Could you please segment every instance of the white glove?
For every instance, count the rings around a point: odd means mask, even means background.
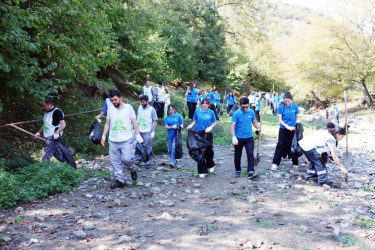
[[[174,125],[170,127],[174,128],[172,129],[177,129],[177,125]]]
[[[40,139],[40,133],[38,132],[34,135],[35,139]]]
[[[205,129],[205,133],[207,133],[212,132],[210,131],[214,128],[211,126],[210,126]]]
[[[193,128],[193,124],[191,124],[187,126],[187,130],[189,130]]]
[[[150,138],[153,139],[155,136],[155,132],[154,131],[150,134]]]
[[[344,176],[348,176],[348,172],[344,167],[340,167],[339,166],[340,170]]]
[[[238,145],[238,140],[236,136],[233,136],[232,139],[232,144],[234,145]]]
[[[141,144],[144,142],[143,138],[139,135],[141,134],[137,134],[136,137],[137,142]]]
[[[54,133],[53,138],[55,140],[59,138],[60,137],[59,133],[55,134],[57,133]]]

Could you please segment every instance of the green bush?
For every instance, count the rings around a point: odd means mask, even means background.
[[[18,204],[32,201],[36,199],[43,198],[60,193],[69,191],[75,186],[79,185],[83,179],[80,171],[72,168],[66,164],[58,163],[49,163],[45,162],[24,167],[13,173],[5,171],[4,160],[0,160],[0,209],[9,208]]]

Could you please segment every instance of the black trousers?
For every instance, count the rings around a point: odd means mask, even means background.
[[[260,122],[260,111],[255,111],[256,118],[257,122]]]
[[[198,166],[198,174],[208,173],[208,168],[211,168],[215,166],[215,164],[213,160],[214,156],[214,152],[212,146],[205,149],[207,150],[205,151],[203,160],[197,164]],[[209,133],[207,137],[207,141],[210,141],[212,144],[213,138],[213,137],[212,133]]]
[[[280,128],[279,130],[278,141],[275,152],[273,160],[273,164],[280,165],[281,159],[283,157],[289,156],[290,154],[293,136],[294,136],[294,131],[288,131],[290,130]],[[293,165],[298,165],[298,158],[292,158],[292,161]]]
[[[157,117],[162,119],[164,117],[164,113],[165,103],[163,102],[157,102],[157,108],[156,113],[157,111]]]
[[[187,102],[188,107],[189,111],[189,119],[193,119],[194,113],[195,112],[197,103],[191,102]]]
[[[248,161],[247,171],[254,171],[254,153],[253,155],[254,147],[254,142],[253,137],[248,137],[250,138],[238,138],[238,145],[235,145],[235,155],[234,159],[235,169],[237,171],[241,171],[241,159],[242,155],[243,147],[245,147]]]
[[[215,105],[214,104],[210,104],[212,105],[210,106],[213,111],[214,111],[217,122],[218,121],[220,120],[219,117],[218,112]]]
[[[317,152],[316,149],[314,149],[307,151],[303,151],[305,155],[308,159],[310,163],[308,167],[306,178],[311,178],[318,177],[318,183],[320,184],[324,184],[328,179],[326,165],[322,156],[322,155]]]
[[[234,105],[228,105],[227,107],[227,111],[228,115],[231,110],[233,106]]]

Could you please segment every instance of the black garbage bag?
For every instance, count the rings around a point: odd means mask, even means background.
[[[297,123],[296,125],[296,129],[294,132],[294,136],[293,136],[291,148],[289,156],[291,158],[297,158],[303,155],[303,152],[301,148],[298,143],[303,137],[303,126],[301,123]]]
[[[148,162],[150,159],[151,152],[149,152],[149,151],[144,144],[137,143],[136,145],[135,160],[137,160],[143,162]]]
[[[183,156],[182,141],[181,128],[179,125],[178,128],[174,130],[175,138],[175,159],[181,159]]]
[[[97,119],[96,118],[90,129],[89,133],[89,137],[94,144],[97,145],[100,143],[102,135],[100,130],[99,123]]]
[[[210,136],[210,134],[205,132],[204,130],[200,131],[188,130],[187,145],[189,152],[190,157],[198,163],[202,161],[204,158],[204,154],[206,150],[206,148],[212,146],[212,144],[211,140],[207,140],[208,136]]]
[[[228,116],[233,116],[233,113],[238,110],[238,103],[235,103],[229,113]]]
[[[72,167],[76,169],[77,168],[76,165],[75,161],[73,157],[70,153],[68,149],[69,148],[66,148],[61,139],[62,138],[57,138],[59,139],[55,140],[60,149],[62,153],[64,162],[65,162]]]

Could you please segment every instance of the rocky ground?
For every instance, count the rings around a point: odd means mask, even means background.
[[[375,249],[375,180],[372,176],[375,172],[374,146],[375,142],[374,124],[375,118],[366,116],[358,118],[351,116],[352,133],[349,137],[350,149],[354,156],[354,162],[346,166],[350,174],[348,182],[344,182],[341,174],[333,164],[328,164],[329,177],[342,183],[342,189],[332,189],[327,186],[321,187],[312,182],[303,181],[306,167],[304,156],[300,160],[300,169],[294,172],[290,161],[282,161],[282,166],[278,172],[270,172],[271,163],[276,143],[276,139],[268,139],[262,147],[261,162],[256,168],[259,178],[253,182],[244,177],[234,179],[233,146],[215,146],[215,173],[202,180],[196,177],[196,164],[186,155],[181,161],[181,169],[171,169],[167,166],[168,160],[167,156],[157,156],[152,170],[140,167],[138,182],[123,189],[113,190],[108,189],[112,178],[106,176],[87,179],[81,186],[71,192],[55,196],[0,213],[0,248],[41,249],[254,249]],[[101,157],[91,162],[79,160],[79,166],[85,166],[91,171],[99,171],[111,168],[107,157]],[[343,152],[345,141],[338,147]],[[247,165],[244,157],[243,166]]]

